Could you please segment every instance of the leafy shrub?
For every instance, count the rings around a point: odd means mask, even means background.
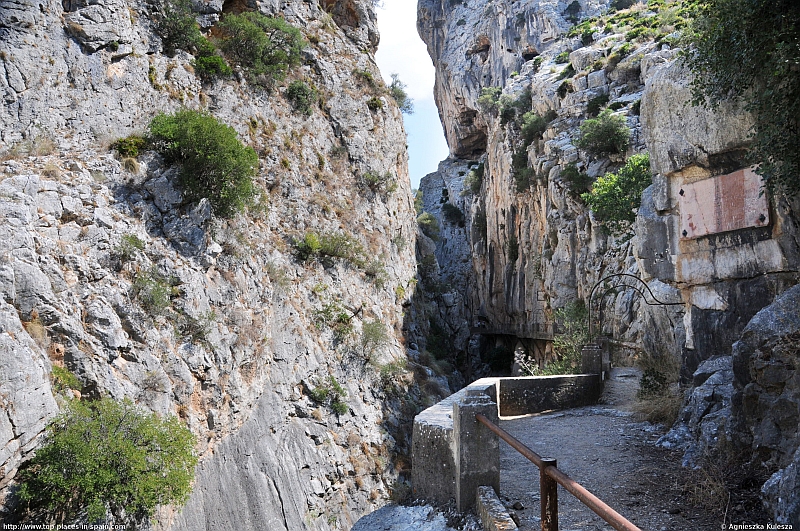
[[[579,171],[575,163],[571,163],[562,169],[560,175],[562,179],[567,185],[570,191],[577,194],[581,194],[589,191],[593,181],[586,173]]]
[[[521,126],[521,132],[526,145],[528,145],[536,139],[541,138],[547,127],[547,121],[542,117],[530,111],[522,115]]]
[[[611,109],[604,109],[596,119],[587,119],[580,125],[580,136],[575,145],[596,156],[602,156],[624,152],[628,147],[630,139],[630,132],[624,117],[612,114]]]
[[[82,387],[82,384],[75,374],[64,367],[57,365],[52,365],[52,382],[54,389],[58,392],[64,392],[73,389],[81,391]]]
[[[127,262],[133,259],[137,252],[143,251],[145,247],[145,242],[133,234],[123,234],[120,239],[120,243],[116,249],[116,253],[122,262]]]
[[[383,109],[384,104],[382,100],[375,96],[371,96],[367,102],[367,106],[371,111],[376,112],[379,110]]]
[[[182,109],[171,115],[160,114],[153,119],[149,126],[150,142],[168,163],[176,162],[181,164],[179,181],[187,198],[192,201],[208,198],[216,214],[223,217],[229,217],[242,210],[254,195],[252,179],[258,167],[258,158],[253,148],[244,146],[238,139],[235,130],[205,112]]]
[[[312,114],[312,107],[318,98],[317,90],[307,85],[304,81],[296,80],[291,82],[287,88],[285,95],[292,105],[294,109],[304,115],[309,116]]]
[[[685,58],[693,74],[692,88],[694,104],[702,104],[714,109],[722,102],[728,100],[741,102],[754,118],[748,158],[751,163],[758,164],[757,170],[770,190],[792,197],[800,193],[800,116],[800,49],[797,44],[800,39],[800,10],[795,0],[709,0],[699,3],[699,16],[689,40],[690,49]]]
[[[20,472],[20,498],[32,508],[41,508],[62,519],[73,520],[84,512],[90,522],[104,522],[108,509],[115,518],[132,517],[139,520],[152,516],[157,505],[182,504],[188,498],[197,458],[193,450],[194,436],[176,417],[158,418],[155,414],[142,411],[130,401],[117,402],[109,398],[87,404],[76,400],[68,402],[64,411],[48,425],[43,444],[26,468]]]
[[[391,76],[392,80],[388,88],[390,96],[395,100],[402,113],[409,114],[413,114],[413,100],[408,95],[405,89],[408,86],[400,80],[398,74],[394,73]]]
[[[480,163],[475,167],[471,169],[464,180],[462,195],[466,195],[470,194],[477,195],[481,191],[484,175],[484,170],[485,168],[484,163]]]
[[[163,46],[166,53],[171,55],[180,49],[189,51],[202,36],[194,16],[191,0],[164,0],[160,7],[160,13],[156,16],[155,31],[161,37]]]
[[[423,212],[417,219],[418,224],[423,233],[434,241],[438,241],[441,228],[437,219],[437,218],[428,212]]]
[[[228,14],[217,26],[223,36],[221,43],[222,50],[231,60],[243,69],[251,83],[269,88],[275,80],[283,80],[289,68],[300,63],[301,53],[305,43],[299,30],[280,18],[268,17],[256,12],[246,12],[239,15]]]
[[[228,77],[232,75],[232,70],[222,57],[215,53],[207,55],[202,55],[194,59],[192,63],[196,73],[202,80],[209,81],[218,78]]]
[[[372,90],[378,92],[381,90],[381,85],[376,79],[374,75],[368,70],[357,69],[352,72],[358,81],[364,83]]]
[[[497,87],[483,87],[477,102],[482,109],[488,112],[497,110],[500,97],[502,93],[502,89]]]
[[[329,328],[333,333],[335,341],[340,342],[347,338],[353,331],[352,319],[354,315],[338,302],[330,302],[323,305],[321,309],[315,312],[314,319],[316,325],[318,329]]]
[[[172,288],[170,284],[158,271],[155,266],[148,271],[142,270],[137,272],[132,285],[132,292],[134,296],[139,302],[144,310],[148,312],[151,316],[156,316],[164,314],[171,304]]]
[[[361,175],[360,180],[364,187],[376,193],[383,194],[392,193],[397,190],[398,185],[395,177],[388,171],[383,174],[375,172],[366,172]]]
[[[302,262],[318,259],[326,266],[330,266],[335,258],[341,259],[355,267],[362,268],[366,265],[365,251],[361,243],[352,236],[343,232],[319,234],[315,232],[309,232],[300,240],[294,239],[295,255]]]
[[[328,405],[336,414],[341,415],[345,414],[350,410],[344,400],[347,395],[347,391],[342,387],[333,375],[329,375],[328,382],[320,384],[310,390],[309,394],[312,399],[316,402],[323,405]]]
[[[554,336],[553,345],[553,354],[556,359],[548,363],[544,367],[532,368],[531,374],[538,375],[576,374],[581,372],[582,347],[589,342],[588,325],[588,311],[582,300],[576,300],[569,303],[564,307],[555,311],[555,320],[562,325],[563,333]]]
[[[649,166],[649,157],[646,153],[632,156],[616,174],[608,173],[602,177],[598,178],[592,187],[591,192],[585,193],[581,196],[594,213],[596,219],[615,233],[621,232],[635,220],[634,210],[640,206],[642,192],[652,183],[652,177]]]
[[[378,350],[388,345],[390,341],[390,337],[386,330],[386,326],[381,322],[377,320],[366,322],[363,323],[360,343],[363,356],[368,359],[372,357]]]
[[[603,94],[592,98],[588,101],[587,108],[587,114],[590,116],[596,116],[600,111],[603,106],[607,104],[609,100],[609,96],[607,94]]]
[[[118,140],[111,144],[111,148],[115,150],[123,157],[138,157],[140,153],[147,145],[147,141],[142,135],[129,135],[129,136]]]
[[[457,206],[449,202],[442,204],[442,211],[444,219],[453,225],[464,226],[464,214],[461,209]]]
[[[558,54],[555,58],[555,63],[558,64],[563,64],[568,62],[569,60],[570,51],[569,50],[565,50]]]

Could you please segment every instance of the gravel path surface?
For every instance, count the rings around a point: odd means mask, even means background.
[[[681,483],[686,471],[680,468],[680,455],[655,447],[655,441],[665,430],[645,422],[636,422],[629,410],[635,399],[639,373],[635,369],[621,368],[612,370],[601,405],[501,422],[503,428],[540,455],[557,459],[559,468],[644,531],[719,530],[720,520],[700,509],[689,506],[682,495]],[[518,518],[522,531],[540,530],[539,478],[538,469],[509,446],[501,441],[501,499]],[[579,530],[612,530],[611,526],[607,524],[564,489],[559,487],[559,527],[562,531]]]

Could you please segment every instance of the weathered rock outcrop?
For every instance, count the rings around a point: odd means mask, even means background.
[[[166,529],[344,529],[388,496],[388,488],[407,465],[393,459],[410,447],[410,420],[420,396],[413,373],[403,368],[407,355],[404,343],[415,341],[414,328],[403,313],[415,289],[415,217],[408,183],[404,132],[399,109],[380,87],[363,85],[352,72],[368,72],[381,79],[371,53],[378,41],[371,1],[254,3],[252,7],[301,27],[311,43],[304,50],[303,65],[290,75],[314,83],[323,100],[309,117],[293,112],[279,85],[269,94],[238,79],[203,83],[193,72],[189,53],[166,56],[152,26],[154,4],[102,2],[19,2],[0,5],[0,149],[6,160],[0,167],[0,292],[0,385],[4,411],[0,419],[0,487],[5,487],[35,450],[44,425],[57,410],[50,366],[61,365],[79,377],[84,397],[130,398],[160,414],[178,414],[198,437],[200,463],[192,497],[184,508],[161,508],[158,527]],[[152,153],[123,163],[106,150],[112,139],[145,129],[151,116],[181,106],[206,110],[235,128],[240,138],[259,152],[260,166],[256,180],[262,206],[228,220],[214,218],[207,200],[187,204],[176,182],[177,172]],[[308,232],[349,235],[363,247],[368,264],[360,269],[340,261],[300,263],[293,254],[293,241]],[[311,399],[309,391],[334,376],[346,391],[347,412],[338,414]],[[349,332],[335,337],[320,315],[335,306],[350,318]],[[365,172],[392,176],[398,187],[390,193],[375,193],[360,180]],[[169,295],[164,307],[149,306],[138,293],[156,283]],[[360,341],[363,323],[380,323],[388,337],[366,346]],[[202,5],[201,27],[210,28],[227,6],[215,1]],[[13,501],[3,489],[2,518],[15,518]],[[384,107],[370,110],[368,99],[381,98]]]

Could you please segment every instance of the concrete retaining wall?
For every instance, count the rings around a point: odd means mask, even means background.
[[[483,485],[493,486],[499,492],[499,438],[487,428],[475,420],[475,413],[481,413],[496,422],[499,416],[513,416],[588,405],[597,402],[602,392],[603,384],[601,374],[591,375],[548,376],[509,378],[486,378],[478,380],[453,395],[418,414],[414,421],[412,447],[412,491],[415,498],[442,504],[455,500],[458,511],[468,510],[474,503],[478,486]]]
[[[549,376],[506,378],[498,378],[499,390],[499,408],[500,416],[512,416],[538,413],[543,411],[565,409],[593,404],[599,399],[603,389],[602,377],[598,374]]]

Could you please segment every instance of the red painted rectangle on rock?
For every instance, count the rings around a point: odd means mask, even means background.
[[[683,185],[679,193],[679,203],[681,223],[681,239],[692,239],[708,235],[754,227],[769,225],[769,210],[766,195],[760,193],[762,180],[750,167],[728,174],[722,175]]]

